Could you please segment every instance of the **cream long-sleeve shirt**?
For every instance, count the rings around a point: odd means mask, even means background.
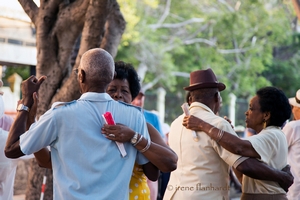
[[[180,200],[184,199],[195,200],[218,200],[229,199],[229,192],[230,188],[229,183],[229,170],[241,156],[233,154],[224,149],[216,142],[203,132],[197,132],[199,140],[197,142],[193,140],[192,131],[182,126],[184,114],[176,119],[171,125],[169,136],[169,144],[178,156],[177,169],[171,173],[170,179],[164,196],[164,200]],[[210,108],[203,104],[195,102],[191,104],[189,109],[191,114],[225,131],[237,136],[228,122],[222,118],[214,114]]]

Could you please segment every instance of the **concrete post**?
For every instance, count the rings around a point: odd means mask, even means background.
[[[157,109],[159,116],[161,122],[164,123],[165,113],[165,102],[166,90],[163,88],[161,87],[157,89]]]
[[[236,100],[236,96],[232,93],[230,93],[229,96],[230,100],[229,107],[229,118],[231,121],[233,126],[235,126],[235,114]]]

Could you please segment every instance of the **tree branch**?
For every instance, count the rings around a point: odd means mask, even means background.
[[[61,9],[58,14],[58,18],[54,28],[52,32],[53,36],[56,35],[59,44],[58,51],[58,58],[59,66],[63,67],[67,66],[67,62],[68,62],[71,55],[73,49],[73,45],[79,36],[83,28],[85,16],[86,11],[89,4],[89,0],[78,0],[68,6]],[[65,29],[66,24],[68,24],[68,29]],[[67,73],[65,68],[63,73]]]
[[[211,22],[209,20],[209,22],[205,24],[198,29],[189,36],[187,37],[188,39],[195,38],[197,35],[205,30],[210,26]]]
[[[146,91],[154,86],[162,77],[162,75],[158,76],[153,80],[150,82],[146,84],[142,87],[142,91],[146,92]]]
[[[103,36],[105,32],[105,26],[108,16],[112,9],[116,1],[115,0],[111,1],[107,0],[93,0],[92,2],[91,0],[87,10],[85,18],[84,28],[83,29],[82,38],[80,46],[79,53],[81,55],[86,51],[92,48],[100,47],[101,42]]]
[[[217,49],[218,52],[224,54],[239,53],[243,53],[248,51],[252,49],[250,48],[244,48],[242,49]]]
[[[148,69],[146,64],[141,60],[141,61],[136,71],[137,71],[137,72],[139,76],[141,84],[142,83],[145,77],[145,75]]]
[[[116,1],[102,0],[92,0],[94,1],[89,1],[89,3],[86,14],[85,19],[79,51],[76,60],[75,64],[73,68],[78,68],[80,60],[83,53],[90,49],[99,47],[102,39],[102,35],[104,35],[104,30],[106,21],[111,10]],[[70,101],[76,99],[80,96],[78,83],[77,80],[77,76],[74,74],[72,74],[63,85],[61,88],[52,99],[52,103],[58,100],[63,101]]]
[[[187,45],[197,43],[204,43],[210,46],[216,46],[216,41],[212,41],[207,39],[201,38],[193,38],[195,39],[185,40],[183,43]]]
[[[59,16],[58,22],[63,24],[65,23],[69,25],[73,25],[67,23],[76,23],[83,24],[84,22],[84,17],[86,13],[87,8],[89,4],[89,1],[85,0],[77,0],[67,6],[64,6],[61,10],[59,15],[64,17],[61,19]]]
[[[231,12],[235,12],[235,9],[230,6],[225,0],[218,0],[218,2],[219,2],[226,6],[229,11]]]
[[[78,0],[73,3],[69,4],[69,2],[65,1],[60,6],[59,11],[57,15],[57,20],[51,32],[50,38],[55,38],[57,41],[57,45],[55,51],[57,58],[57,66],[58,68],[51,72],[49,72],[49,76],[52,77],[56,75],[60,77],[59,79],[53,79],[52,82],[53,87],[53,92],[51,97],[53,97],[56,92],[65,82],[69,78],[72,67],[70,64],[70,58],[72,54],[73,47],[83,28],[86,11],[89,4],[89,0]],[[78,88],[77,83],[74,83],[74,87]],[[68,25],[68,28],[66,29],[65,25]],[[77,96],[75,95],[72,97],[76,98]]]
[[[48,110],[51,99],[58,89],[60,82],[63,77],[63,71],[57,59],[52,59],[57,57],[58,49],[58,41],[56,36],[53,32],[57,18],[60,6],[64,3],[60,0],[52,0],[50,1],[40,1],[40,7],[36,21],[36,34],[37,56],[37,60],[36,73],[37,77],[44,75],[48,77],[46,81],[41,85],[39,93],[44,98],[41,98],[37,112],[38,116]],[[48,67],[51,66],[51,68]]]
[[[106,22],[105,29],[105,34],[102,40],[101,45],[100,47],[104,49],[109,52],[114,58],[117,54],[118,46],[120,43],[121,39],[126,27],[126,22],[120,10],[119,3],[115,2],[112,9],[111,13],[110,13]]]
[[[190,78],[190,73],[182,72],[171,72],[172,75],[175,76],[181,77]]]
[[[188,45],[196,43],[204,43],[210,46],[211,46],[215,47],[216,45],[216,41],[206,39],[202,38],[195,38],[193,39],[187,39],[181,42],[184,43],[182,44]],[[170,44],[165,46],[164,49],[162,49],[163,52],[167,52],[172,50],[178,46],[176,43],[171,42]]]
[[[55,37],[50,33],[53,29],[57,19],[57,14],[59,10],[59,6],[61,2],[60,0],[53,0],[51,1],[43,1],[39,2],[41,3],[40,7],[42,10],[38,14],[36,21],[36,34],[37,58],[37,75],[40,73],[48,75],[48,68],[44,67],[43,63],[52,63],[56,62],[51,59],[56,56],[57,50],[57,38]],[[46,42],[41,42],[43,41],[48,41]],[[57,63],[54,64],[57,65]]]
[[[161,25],[169,14],[171,4],[171,0],[167,0],[165,9],[163,14],[157,23],[157,25]]]
[[[38,11],[39,9],[33,0],[18,0],[21,5],[23,9],[29,17],[35,26],[36,26],[36,19],[38,15]]]
[[[239,56],[240,54],[239,53],[235,53],[235,58],[237,65],[240,65],[241,64],[241,60]],[[237,41],[236,40],[234,36],[233,42],[234,48],[237,49],[238,47]]]
[[[205,19],[201,18],[192,18],[190,19],[179,23],[169,24],[153,24],[148,26],[153,29],[164,28],[179,28],[186,25],[193,23],[200,23],[205,21]]]
[[[295,11],[298,18],[299,21],[300,19],[300,1],[298,0],[292,0],[292,3]]]

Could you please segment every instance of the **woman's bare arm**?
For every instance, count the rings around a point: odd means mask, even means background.
[[[147,123],[148,132],[149,132],[151,139],[149,148],[144,152],[142,152],[145,157],[154,165],[160,170],[164,172],[169,172],[175,170],[177,167],[177,157],[176,153],[171,150],[165,143],[156,129],[152,125]],[[105,134],[107,138],[114,141],[123,142],[129,142],[135,133],[134,131],[127,127],[121,124],[115,125],[105,125],[102,129],[102,133]],[[141,151],[147,146],[148,140],[142,137],[139,133],[137,137],[142,139],[134,146],[137,150]],[[116,136],[112,138],[107,135],[113,134]]]
[[[240,139],[240,138],[225,131],[223,131],[212,125],[192,115],[184,117],[183,124],[186,128],[191,129],[197,131],[202,131],[204,132],[214,140],[218,142],[222,147],[231,152],[235,154],[241,155],[247,157],[260,158],[260,156],[255,150],[252,145],[249,141]]]

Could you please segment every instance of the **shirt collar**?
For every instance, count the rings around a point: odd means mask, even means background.
[[[213,114],[215,114],[209,107],[202,103],[198,102],[194,102],[190,105],[190,109],[198,107],[200,107],[205,110],[212,113]]]
[[[265,130],[270,129],[275,129],[273,128],[277,129],[281,129],[281,127],[277,126],[266,126],[268,127],[264,128]]]
[[[95,101],[112,101],[113,99],[106,93],[101,93],[91,92],[87,92],[83,94],[82,94],[80,98],[78,99],[80,100]]]

